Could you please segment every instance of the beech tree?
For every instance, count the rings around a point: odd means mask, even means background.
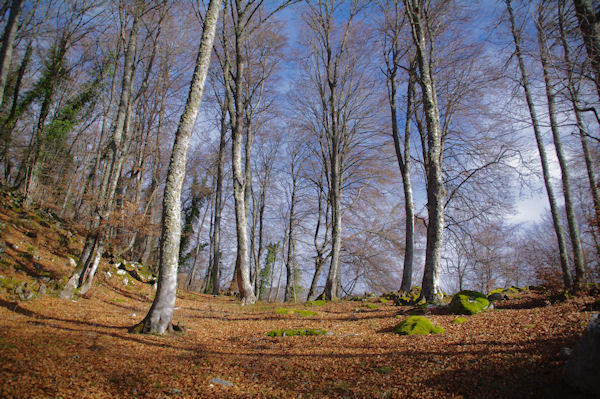
[[[417,80],[421,88],[422,99],[427,130],[426,143],[424,151],[424,163],[427,179],[427,204],[428,216],[426,254],[421,296],[428,301],[437,301],[441,296],[439,276],[443,245],[444,223],[444,208],[446,191],[444,185],[442,164],[443,150],[442,131],[435,82],[432,67],[432,54],[433,50],[431,39],[427,34],[428,30],[428,23],[426,5],[422,0],[404,0],[406,14],[411,27],[412,37],[416,53],[416,59],[419,72]]]
[[[176,298],[178,257],[181,234],[181,193],[186,169],[187,153],[192,133],[200,107],[206,78],[208,73],[218,17],[220,12],[222,0],[211,0],[208,7],[204,21],[202,35],[194,72],[185,108],[181,116],[176,135],[167,175],[167,181],[163,198],[163,208],[161,228],[159,272],[157,292],[149,312],[143,320],[131,329],[132,332],[152,333],[163,334],[168,331],[172,331],[172,321],[174,306]]]
[[[405,243],[402,280],[400,290],[404,292],[410,291],[412,284],[413,263],[414,255],[414,219],[415,215],[411,177],[411,123],[414,107],[416,66],[414,57],[408,54],[408,66],[401,65],[402,60],[410,51],[402,39],[404,24],[404,10],[399,0],[395,0],[390,3],[383,3],[382,7],[385,18],[385,24],[382,30],[384,58],[386,66],[385,73],[388,90],[388,99],[390,107],[392,134],[394,148],[402,178],[404,197],[405,221]],[[407,81],[406,88],[406,106],[404,116],[404,128],[402,133],[400,132],[397,99],[400,74],[406,70]]]
[[[237,252],[234,276],[243,304],[255,303],[256,299],[250,278],[249,250],[248,233],[248,219],[251,178],[251,150],[255,132],[252,124],[256,122],[253,118],[257,99],[259,103],[265,79],[269,76],[268,69],[263,70],[262,78],[257,81],[251,83],[246,74],[248,63],[246,50],[253,33],[277,12],[295,1],[289,0],[281,2],[273,9],[267,11],[263,6],[263,2],[256,0],[246,0],[242,1],[231,1],[230,6],[232,37],[225,37],[222,43],[224,47],[221,63],[224,73],[224,83],[231,129],[233,187],[236,222]],[[224,18],[224,24],[229,23]]]
[[[516,24],[512,6],[510,0],[506,0],[506,4],[509,17],[510,28],[515,48],[515,52],[521,77],[521,85],[523,89],[531,120],[541,164],[544,182],[550,206],[554,228],[559,247],[560,261],[563,277],[563,281],[565,288],[571,288],[573,283],[569,266],[569,262],[563,228],[560,219],[559,211],[550,177],[549,167],[545,147],[543,141],[539,123],[529,83],[528,75],[522,53],[521,46],[520,31]]]
[[[559,131],[558,118],[556,107],[556,95],[553,87],[554,83],[551,75],[548,43],[545,35],[544,28],[546,16],[543,5],[539,5],[536,20],[537,33],[540,53],[540,60],[543,72],[549,117],[555,150],[560,167],[564,201],[568,228],[574,260],[575,270],[575,277],[573,283],[575,289],[578,290],[583,281],[584,275],[584,261],[578,227],[573,204],[569,172],[565,153],[563,149],[561,135]]]
[[[368,97],[367,80],[364,67],[359,61],[356,53],[359,49],[355,40],[358,27],[356,19],[365,4],[361,1],[353,0],[347,3],[325,0],[309,3],[308,10],[304,18],[311,35],[307,38],[307,45],[311,53],[310,64],[305,64],[306,84],[309,95],[315,95],[316,99],[296,98],[300,112],[310,112],[303,119],[304,126],[319,139],[321,166],[325,172],[323,177],[327,183],[327,199],[331,214],[331,242],[329,271],[322,298],[337,299],[341,294],[339,289],[341,273],[340,258],[342,242],[342,200],[345,175],[349,165],[344,162],[352,148],[356,146],[358,137],[363,131],[365,123],[364,105]],[[340,16],[345,7],[347,10],[344,16]],[[338,25],[338,17],[342,19]],[[324,259],[320,255],[319,262]],[[319,272],[318,266],[315,275]]]

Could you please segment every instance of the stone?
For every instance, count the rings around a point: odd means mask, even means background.
[[[563,376],[568,384],[580,391],[600,397],[600,314],[594,313],[591,317],[589,322],[581,337],[575,346],[563,370]]]
[[[507,295],[504,295],[500,293],[496,292],[491,294],[486,298],[491,302],[496,301],[500,301],[507,300],[509,299]]]
[[[234,385],[232,382],[216,377],[215,378],[211,378],[209,382],[210,384],[223,385],[221,386],[233,387]]]
[[[464,290],[454,295],[448,307],[450,312],[454,314],[458,314],[471,315],[479,313],[490,308],[490,302],[485,295],[476,291]]]

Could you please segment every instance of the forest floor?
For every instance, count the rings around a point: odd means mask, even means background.
[[[423,311],[434,323],[445,328],[443,334],[423,336],[398,336],[391,329],[416,308],[408,306],[397,306],[374,297],[364,302],[347,301],[331,302],[322,305],[258,303],[244,307],[233,297],[203,295],[182,291],[178,294],[173,322],[185,325],[184,332],[165,336],[129,334],[127,329],[144,317],[151,304],[154,292],[152,286],[135,281],[124,285],[121,276],[106,274],[111,265],[103,261],[92,290],[75,300],[58,299],[51,290],[74,269],[68,256],[76,256],[83,240],[46,216],[22,210],[17,200],[2,192],[0,207],[0,283],[0,398],[353,398],[585,398],[564,384],[561,374],[565,361],[560,354],[560,348],[573,346],[588,322],[595,297],[590,294],[550,305],[550,290],[520,291],[509,300],[497,303],[496,309],[471,316],[462,324],[451,323],[456,317],[441,308]],[[331,333],[320,336],[269,337],[266,332],[284,328],[320,328]],[[275,311],[284,306],[289,309],[308,310],[315,313],[284,314]],[[46,294],[39,291],[43,284]]]

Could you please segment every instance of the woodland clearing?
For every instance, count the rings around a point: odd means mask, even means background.
[[[391,328],[417,309],[374,298],[363,301],[328,302],[324,305],[286,304],[287,308],[316,312],[276,312],[283,304],[261,302],[243,307],[235,297],[203,295],[184,291],[178,291],[174,322],[186,325],[183,332],[165,336],[130,334],[128,329],[141,319],[149,309],[154,293],[152,286],[135,281],[123,284],[122,276],[106,273],[111,266],[104,258],[93,287],[87,294],[73,301],[60,299],[50,293],[25,300],[15,295],[15,282],[27,283],[29,288],[44,281],[58,281],[67,277],[72,269],[67,256],[76,254],[82,238],[38,214],[20,210],[5,193],[0,218],[4,245],[0,273],[3,283],[0,293],[0,397],[7,398],[214,398],[310,398],[340,397],[435,398],[584,397],[564,384],[561,374],[565,361],[560,355],[560,348],[572,347],[587,324],[596,295],[581,296],[552,304],[548,301],[551,289],[522,291],[505,301],[499,302],[494,310],[467,317],[467,321],[458,325],[451,322],[456,318],[443,308],[423,310],[432,321],[446,330],[443,334],[424,336],[400,336],[393,333]],[[266,332],[287,328],[325,329],[330,334],[317,336],[269,337]]]

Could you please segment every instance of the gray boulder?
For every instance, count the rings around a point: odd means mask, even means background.
[[[591,317],[589,322],[581,337],[575,346],[567,362],[563,371],[563,375],[567,383],[583,392],[592,394],[600,398],[600,314],[594,313]]]

